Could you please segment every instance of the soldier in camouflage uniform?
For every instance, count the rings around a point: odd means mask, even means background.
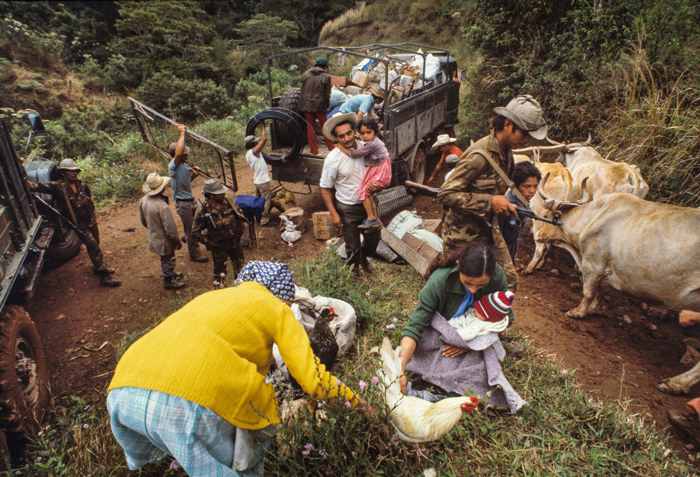
[[[103,255],[99,246],[99,231],[97,226],[95,210],[90,189],[88,185],[77,178],[81,170],[72,159],[64,159],[60,164],[58,170],[62,177],[58,181],[46,183],[29,183],[30,189],[36,192],[51,194],[56,202],[56,208],[67,218],[73,222],[84,234],[78,236],[85,245],[95,273],[100,275],[100,285],[111,287],[119,286],[122,282],[111,277],[115,270],[106,266]]]
[[[195,213],[192,235],[194,239],[203,244],[211,251],[214,265],[214,277],[215,287],[224,282],[227,268],[226,262],[229,258],[232,262],[234,277],[240,272],[243,266],[244,258],[241,239],[244,229],[244,216],[233,200],[225,194],[229,189],[216,179],[210,179],[204,182],[203,190],[206,200],[200,209]]]
[[[498,227],[495,214],[518,215],[515,207],[505,196],[508,187],[487,160],[488,155],[511,179],[515,168],[512,150],[526,145],[531,138],[545,139],[547,130],[539,103],[530,96],[526,95],[513,99],[505,108],[500,107],[493,109],[497,116],[490,121],[491,134],[474,143],[461,157],[454,172],[439,190],[438,197],[447,209],[442,227],[443,253],[448,256],[458,252],[466,245],[473,242],[483,242],[492,245],[497,261],[504,269],[510,290],[514,292],[517,288],[518,277],[505,242]]]

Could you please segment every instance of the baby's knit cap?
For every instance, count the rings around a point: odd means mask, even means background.
[[[510,310],[515,297],[513,293],[509,291],[501,291],[484,296],[474,303],[475,310],[489,322],[498,322],[505,318]]]

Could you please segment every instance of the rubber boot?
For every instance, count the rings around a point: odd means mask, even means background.
[[[360,260],[360,264],[362,268],[365,273],[370,274],[374,272],[374,268],[372,264],[370,263],[365,254],[361,249],[359,252]]]
[[[164,277],[164,288],[167,289],[180,289],[185,287],[187,283],[183,282],[179,282],[175,280],[175,276],[171,276],[169,277]]]
[[[121,285],[121,281],[117,279],[112,278],[110,275],[109,270],[100,271],[100,285],[110,287],[116,287]]]

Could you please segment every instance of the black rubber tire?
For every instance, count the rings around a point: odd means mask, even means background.
[[[283,157],[269,155],[262,152],[262,154],[267,164],[273,165],[287,163],[297,158],[303,150],[306,133],[306,129],[299,126],[298,122],[301,120],[306,126],[305,121],[296,113],[290,110],[275,107],[261,111],[249,120],[246,129],[246,136],[254,135],[257,127],[265,120],[272,120],[273,124],[284,124],[295,139],[291,148],[285,153]]]
[[[64,228],[63,233],[56,231],[50,243],[45,252],[45,261],[51,266],[57,266],[66,262],[79,253],[82,242],[75,231],[69,228]],[[63,239],[59,238],[63,235]]]
[[[423,184],[425,180],[426,168],[426,152],[424,148],[420,147],[416,151],[413,166],[413,170],[410,174],[411,180],[419,184]]]
[[[298,113],[298,105],[301,92],[300,88],[289,88],[281,97],[279,104],[279,108],[287,109]],[[280,121],[276,121],[275,124],[279,145],[283,145],[290,146],[294,144],[295,140],[298,140],[288,126]],[[306,122],[297,118],[296,118],[302,131],[306,132]],[[304,135],[302,141],[302,145],[307,143],[306,135]],[[298,114],[303,117],[302,113]]]
[[[7,305],[0,315],[0,427],[5,433],[14,454],[18,451],[15,447],[24,441],[27,434],[32,428],[39,427],[49,400],[47,364],[37,329],[29,316],[23,308],[15,305]]]

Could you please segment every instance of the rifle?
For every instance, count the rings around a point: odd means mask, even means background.
[[[438,190],[440,189],[427,186],[410,181],[405,181],[405,187],[409,190],[414,191],[417,193],[433,197],[437,197]],[[555,225],[560,226],[563,224],[556,220],[549,219],[536,215],[533,209],[516,206],[516,209],[520,215],[537,220],[538,220]]]
[[[545,222],[553,225],[562,226],[563,224],[557,220],[549,219],[536,215],[532,209],[516,206],[516,209],[520,215]]]
[[[35,195],[33,198],[41,203],[50,211],[56,216],[63,220],[70,228],[74,230],[81,240],[85,240],[86,237],[84,232],[74,223],[66,217],[59,211],[45,201],[39,196]]]

